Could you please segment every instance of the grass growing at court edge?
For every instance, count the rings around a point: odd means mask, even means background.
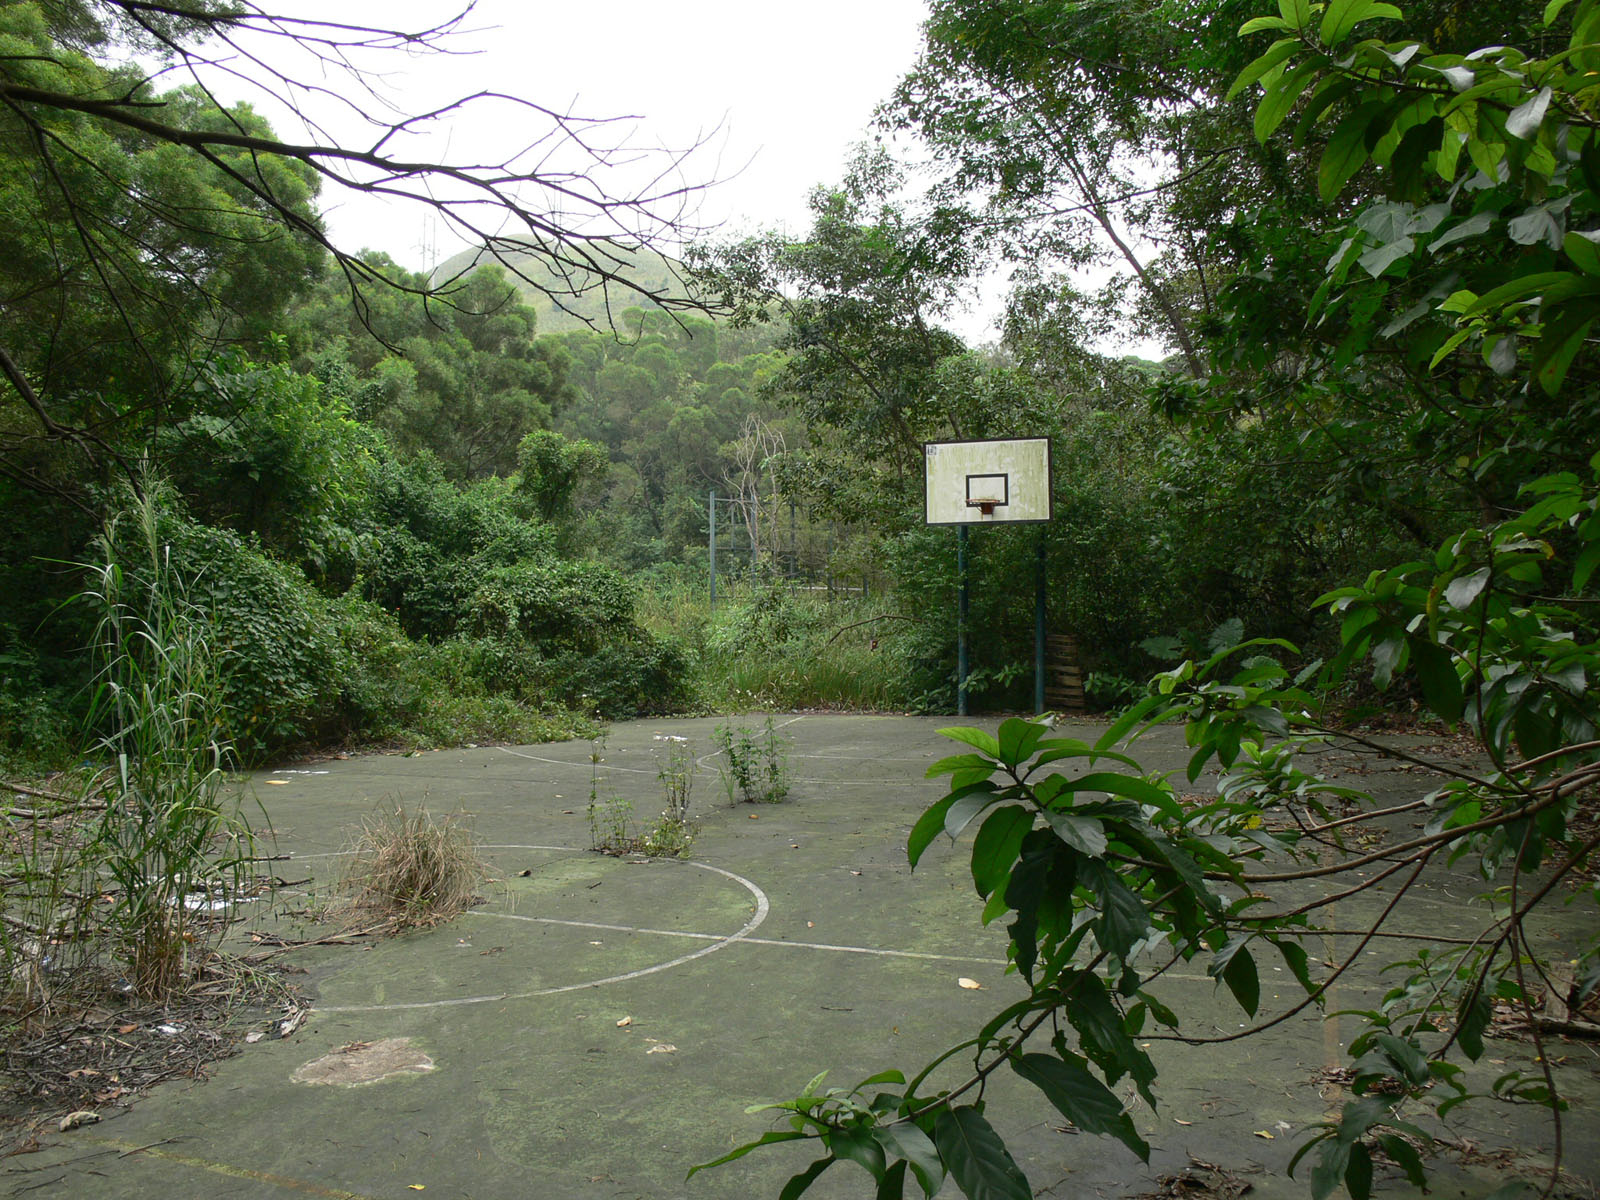
[[[906,626],[895,614],[892,599],[879,593],[864,599],[858,591],[801,590],[784,582],[720,582],[717,605],[713,612],[705,580],[661,579],[641,594],[636,611],[641,624],[654,634],[672,637],[689,652],[694,671],[693,692],[702,707],[720,713],[761,708],[782,710],[814,708],[867,711],[904,710],[912,701],[902,642]]]

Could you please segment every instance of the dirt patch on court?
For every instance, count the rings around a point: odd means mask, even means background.
[[[297,1069],[291,1078],[298,1083],[353,1087],[373,1083],[396,1076],[431,1072],[436,1067],[431,1058],[415,1047],[411,1038],[395,1037],[372,1042],[350,1043]]]

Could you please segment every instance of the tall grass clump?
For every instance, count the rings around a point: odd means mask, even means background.
[[[366,819],[354,840],[340,889],[352,909],[374,919],[387,931],[433,926],[456,917],[477,903],[476,890],[488,876],[469,827],[459,815],[437,819],[422,805],[409,814],[398,804]]]
[[[90,755],[107,762],[111,780],[101,793],[105,804],[82,852],[108,882],[114,905],[103,918],[114,956],[123,961],[132,990],[143,999],[164,1003],[193,978],[197,964],[212,952],[225,926],[208,914],[237,893],[248,873],[252,842],[237,793],[225,786],[231,747],[226,735],[220,648],[212,644],[209,615],[189,600],[185,582],[173,569],[160,533],[161,493],[147,486],[141,495],[131,496],[97,540],[98,561],[87,566],[89,582],[80,596],[95,617],[92,645],[97,665],[89,721],[97,733]]]

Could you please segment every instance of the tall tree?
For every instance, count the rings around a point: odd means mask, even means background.
[[[548,269],[524,278],[556,299],[592,288],[628,290],[626,248],[678,229],[686,192],[675,181],[610,192],[608,169],[620,153],[605,122],[547,109],[529,101],[482,93],[426,114],[399,113],[380,92],[377,75],[385,55],[443,52],[461,17],[410,31],[277,13],[249,3],[175,5],[149,0],[15,0],[0,7],[0,182],[10,241],[23,250],[1,281],[0,372],[7,383],[0,468],[32,488],[59,488],[31,456],[40,440],[112,454],[133,409],[159,422],[182,394],[209,345],[238,335],[304,276],[304,268],[324,252],[336,263],[358,308],[375,288],[398,288],[444,300],[466,281],[420,282],[333,243],[310,203],[319,188],[362,192],[425,205],[459,233],[516,266],[533,248]],[[457,163],[407,155],[413,136],[430,124],[470,118],[484,107],[510,110],[565,153],[535,155],[527,167],[521,145],[496,162]],[[245,105],[223,105],[209,89],[218,79],[254,87],[297,110],[309,126],[304,142],[279,138]],[[336,103],[368,122],[372,139],[361,146],[337,142],[316,124],[310,98]],[[692,301],[663,293],[656,297],[664,307],[692,307]],[[192,81],[178,90],[160,90],[175,73]]]

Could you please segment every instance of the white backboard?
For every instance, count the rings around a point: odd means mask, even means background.
[[[1050,521],[1053,512],[1050,438],[925,442],[925,523],[951,525]]]

